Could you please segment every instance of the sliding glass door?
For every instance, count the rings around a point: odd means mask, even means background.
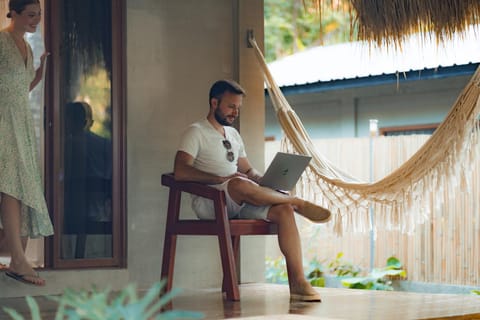
[[[48,259],[52,267],[67,268],[102,266],[123,266],[125,261],[124,232],[125,219],[124,120],[123,30],[125,26],[123,17],[124,9],[123,1],[113,0],[51,0],[46,8],[46,17],[50,23],[47,28],[47,46],[52,55],[48,76],[48,90],[46,111],[47,157],[47,184],[48,198],[55,224],[55,235],[50,243]]]

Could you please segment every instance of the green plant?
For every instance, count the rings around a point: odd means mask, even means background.
[[[348,276],[356,277],[361,271],[361,268],[351,263],[344,262],[342,259],[343,255],[343,252],[339,252],[334,260],[331,261],[328,265],[328,266],[330,273],[334,274],[339,277],[343,277]]]
[[[285,259],[281,256],[278,257],[274,259],[267,257],[266,260],[266,269],[265,278],[268,283],[288,284],[288,276]],[[325,285],[325,280],[323,276],[323,268],[320,262],[315,259],[310,262],[309,270],[310,270],[307,274],[307,279],[313,286],[324,287]]]
[[[480,295],[480,290],[473,290],[470,292],[474,295]]]
[[[351,41],[355,36],[357,32],[355,26],[351,38],[350,33],[351,26],[348,11],[338,10],[333,9],[345,6],[346,0],[335,1],[335,4],[323,6],[321,10],[322,19],[320,19],[320,12],[311,6],[305,6],[302,0],[285,1],[283,0],[264,0],[265,54],[266,60],[270,62],[310,47]]]
[[[164,320],[177,319],[182,318],[199,319],[203,318],[203,314],[195,312],[176,310],[170,310],[162,311],[174,296],[178,294],[179,290],[173,290],[162,295],[158,298],[166,283],[166,280],[156,283],[140,298],[137,294],[138,291],[136,286],[132,284],[126,287],[118,293],[113,294],[109,288],[101,291],[94,287],[88,291],[75,291],[71,289],[66,289],[62,295],[58,297],[47,297],[52,300],[58,302],[58,306],[55,319],[84,320],[145,320],[149,319]],[[34,298],[27,296],[26,300],[30,310],[32,320],[41,320],[40,311],[37,303]],[[26,319],[15,310],[8,308],[2,308],[13,320],[23,320]]]
[[[313,286],[320,287],[325,287],[325,281],[323,267],[321,263],[316,259],[313,259],[310,263],[309,273],[307,275],[307,279]]]
[[[357,289],[380,290],[386,290],[390,291],[393,290],[391,283],[390,277],[395,276],[406,277],[406,272],[403,268],[403,266],[397,258],[393,257],[388,258],[386,266],[382,268],[376,268],[371,271],[366,277],[357,277],[347,278],[342,280],[342,285],[349,288]]]
[[[275,259],[267,257],[265,262],[266,266],[266,271],[265,276],[267,283],[273,283],[288,284],[288,276],[286,268],[286,264],[285,260],[282,255]]]

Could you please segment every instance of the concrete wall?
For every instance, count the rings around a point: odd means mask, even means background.
[[[137,282],[142,286],[148,286],[154,281],[159,280],[165,227],[167,203],[167,189],[160,185],[161,173],[172,171],[174,157],[181,132],[190,123],[205,117],[208,111],[208,91],[212,83],[219,78],[236,78],[246,89],[248,94],[241,111],[240,131],[244,134],[247,151],[253,163],[263,169],[263,144],[264,114],[263,78],[259,72],[252,49],[246,49],[246,29],[254,29],[259,41],[263,42],[263,1],[249,0],[183,0],[179,1],[159,0],[127,0],[127,34],[128,154],[128,269],[131,281]],[[221,287],[221,265],[219,257],[218,241],[212,237],[180,237],[177,243],[177,252],[174,287]],[[242,276],[243,281],[263,279],[264,260],[264,243],[259,239],[254,246],[248,246],[251,241],[245,241],[243,261],[246,267]],[[184,201],[189,216],[193,216],[188,201]]]
[[[394,83],[390,84],[310,93],[286,95],[287,100],[300,118],[312,138],[355,137],[367,136],[369,132],[369,119],[379,119],[379,127],[401,126],[423,124],[438,123],[442,121],[460,93],[469,80],[470,76],[460,76],[431,80],[416,80],[403,81],[398,85]],[[265,137],[274,136],[277,140],[282,138],[281,129],[277,121],[269,98],[267,96],[266,123]]]

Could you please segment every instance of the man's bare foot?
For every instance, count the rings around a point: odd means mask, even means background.
[[[312,287],[310,283],[305,280],[301,283],[293,285],[290,288],[290,301],[309,302],[321,302],[321,298],[318,292]]]
[[[298,205],[296,205],[297,212],[306,218],[313,222],[320,223],[324,223],[328,222],[331,218],[331,212],[325,208],[324,208],[313,203],[305,200],[301,200]]]

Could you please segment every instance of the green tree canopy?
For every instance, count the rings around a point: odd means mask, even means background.
[[[320,12],[313,6],[304,6],[303,0],[265,0],[264,5],[265,43],[265,55],[267,63],[313,46],[347,42],[355,35],[350,36],[350,17],[347,9],[343,10],[338,6],[345,6],[345,0],[338,0],[336,5],[329,6],[321,13],[322,19],[320,19]]]

